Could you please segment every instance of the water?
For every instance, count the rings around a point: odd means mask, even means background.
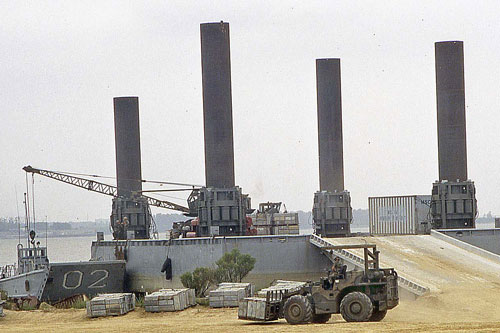
[[[369,227],[367,226],[362,226],[360,227],[351,227],[350,230],[353,233],[357,233],[359,232],[364,233],[368,233],[369,231]],[[308,228],[304,229],[300,229],[299,231],[300,235],[308,235],[312,234],[314,230],[311,228]]]
[[[92,241],[95,240],[95,236],[85,236],[83,237],[60,237],[48,238],[48,255],[50,262],[88,261],[90,259],[91,245]],[[17,262],[17,255],[16,248],[18,243],[18,239],[0,239],[0,267],[9,264],[13,264]],[[299,234],[312,234],[313,229],[301,229]],[[354,232],[367,232],[369,228],[352,228]],[[45,238],[40,238],[41,246],[45,246]],[[22,240],[23,246],[26,246],[26,240]],[[111,235],[106,235],[106,240],[110,239]]]
[[[83,237],[62,237],[48,238],[48,257],[51,262],[87,261],[90,259],[91,244],[94,239],[95,241],[95,236],[85,236]],[[17,239],[0,239],[0,266],[3,266],[7,264],[12,264],[17,262],[17,257],[16,248],[18,241]],[[477,225],[477,229],[493,228],[495,223],[482,223]],[[351,232],[368,232],[368,227],[358,227],[356,228],[351,228]],[[314,229],[301,229],[299,234],[311,234]],[[45,238],[40,239],[41,246],[45,246]],[[110,236],[106,235],[106,240],[110,239]],[[23,245],[25,245],[27,241],[23,240]]]
[[[50,262],[88,261],[90,258],[92,241],[95,240],[95,236],[87,236],[83,237],[62,237],[48,238],[48,255]],[[13,264],[17,262],[17,252],[16,248],[18,243],[18,239],[0,239],[0,266],[3,266],[7,264]],[[39,239],[41,246],[45,246],[45,239]],[[26,246],[26,240],[22,240],[23,246]]]

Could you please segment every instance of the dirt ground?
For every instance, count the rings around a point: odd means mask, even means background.
[[[396,308],[390,311],[384,321],[377,323],[345,323],[340,315],[334,315],[327,324],[313,324],[297,326],[288,325],[284,320],[270,323],[256,323],[237,320],[237,309],[212,309],[200,306],[175,313],[146,313],[141,307],[123,316],[88,319],[85,310],[54,310],[46,313],[40,310],[19,312],[15,311],[5,311],[6,316],[0,319],[0,332],[24,332],[29,331],[66,332],[70,330],[76,332],[147,332],[151,331],[162,332],[298,332],[306,331],[319,332],[456,332],[464,331],[471,332],[500,332],[500,287],[494,290],[469,290],[464,293],[456,294],[456,290],[422,297],[415,301],[404,301]],[[485,300],[478,304],[462,303],[469,293],[481,292]]]

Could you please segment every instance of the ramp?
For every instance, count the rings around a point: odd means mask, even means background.
[[[364,269],[364,260],[362,254],[355,253],[355,250],[332,250],[322,250],[329,259],[333,261],[334,257],[338,257],[360,269]],[[412,281],[399,271],[396,266],[395,268],[398,273],[398,286],[417,297],[426,294],[429,290],[429,288]],[[330,245],[343,245],[336,242],[340,238],[332,239],[325,239],[315,235],[310,235],[310,243],[321,249]],[[385,265],[383,260],[381,260],[381,266],[394,267],[389,265]],[[345,244],[354,244],[357,242],[352,242],[350,243],[342,243]],[[364,241],[357,243],[366,243]]]
[[[429,290],[431,293],[438,294],[446,293],[449,289],[458,290],[473,290],[470,288],[495,289],[500,285],[500,262],[480,253],[469,251],[467,247],[452,243],[431,235],[402,235],[395,236],[357,237],[328,239],[324,241],[334,245],[358,244],[364,242],[376,244],[380,251],[381,265],[395,268],[401,277],[402,287],[404,287],[404,279]],[[350,250],[350,254],[360,256],[361,252],[357,250]],[[312,242],[317,242],[317,238],[312,238]],[[341,258],[347,257],[347,253]]]

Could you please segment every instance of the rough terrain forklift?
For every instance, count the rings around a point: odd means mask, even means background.
[[[308,281],[304,286],[290,290],[278,290],[268,291],[265,298],[253,298],[249,307],[249,301],[240,303],[239,318],[246,320],[270,321],[285,318],[289,324],[325,323],[329,320],[332,314],[340,313],[347,322],[381,321],[385,316],[388,310],[397,306],[399,302],[397,278],[397,272],[392,268],[379,268],[379,252],[374,244],[363,244],[361,245],[337,246],[322,247],[323,250],[364,249],[364,270],[360,271],[353,270],[347,271],[345,266],[340,270],[329,273],[327,277],[322,278],[317,282]]]

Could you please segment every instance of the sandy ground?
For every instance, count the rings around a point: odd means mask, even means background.
[[[500,332],[500,320],[491,319],[479,322],[480,318],[468,315],[462,316],[458,311],[453,318],[457,320],[448,321],[443,317],[429,316],[435,308],[443,305],[438,303],[429,309],[428,305],[435,303],[435,299],[430,298],[414,303],[404,303],[389,314],[384,321],[377,323],[345,323],[339,315],[334,316],[327,324],[314,324],[295,326],[289,325],[283,320],[270,323],[255,323],[237,320],[237,309],[213,309],[198,306],[178,313],[147,313],[141,308],[122,316],[90,319],[86,317],[85,310],[56,310],[52,312],[32,311],[17,312],[11,311],[6,311],[6,317],[0,319],[0,332],[25,332],[29,331],[64,332],[70,331],[77,332],[186,332],[301,332],[305,331],[318,332],[455,332],[463,331],[474,332]]]

